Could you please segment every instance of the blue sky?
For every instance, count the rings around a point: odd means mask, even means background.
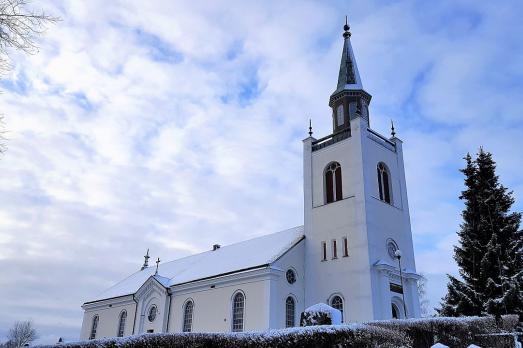
[[[168,260],[209,249],[213,243],[227,244],[302,224],[302,186],[301,139],[305,137],[310,116],[317,137],[327,135],[330,128],[329,96],[335,88],[341,51],[344,16],[348,13],[352,29],[352,42],[365,89],[372,94],[371,125],[376,130],[387,135],[391,118],[404,145],[408,190],[418,271],[427,274],[430,304],[435,307],[445,291],[445,273],[457,273],[451,254],[460,221],[462,178],[458,171],[463,165],[462,157],[482,146],[493,153],[502,182],[515,192],[515,210],[523,211],[523,161],[519,141],[523,136],[522,108],[523,82],[523,4],[519,1],[482,2],[474,1],[335,1],[185,2],[101,1],[38,1],[32,4],[64,19],[49,29],[40,42],[40,53],[31,57],[12,52],[13,70],[0,81],[0,100],[8,131],[8,150],[0,159],[0,231],[0,308],[0,337],[15,320],[32,319],[41,334],[40,342],[54,342],[61,336],[71,340],[78,338],[82,318],[81,303],[140,267],[147,247],[153,256]]]

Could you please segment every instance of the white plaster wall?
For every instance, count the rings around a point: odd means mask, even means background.
[[[366,198],[366,207],[369,250],[369,260],[371,265],[380,260],[397,266],[397,260],[390,257],[387,251],[386,242],[388,238],[394,239],[402,252],[402,268],[415,273],[415,262],[409,212],[401,141],[397,140],[396,148],[378,139],[373,135],[367,132],[363,139],[363,156]],[[390,295],[388,278],[382,276],[378,270],[372,268],[373,295],[375,299],[374,314],[375,319],[391,319],[390,301],[382,301],[388,299]],[[390,179],[392,195],[392,204],[380,201],[376,166],[380,162],[385,163],[390,171]],[[404,285],[404,289],[409,317],[419,317],[419,302],[416,291],[412,293],[412,286]]]
[[[91,332],[93,319],[95,315],[99,315],[99,320],[97,329],[96,338],[113,337],[117,336],[120,314],[123,310],[127,310],[127,317],[124,332],[124,336],[132,335],[133,325],[136,305],[131,296],[124,297],[124,299],[120,298],[112,300],[107,300],[101,301],[97,304],[92,304],[86,308],[84,313],[82,327],[80,336],[80,340],[88,340]]]
[[[139,303],[139,313],[136,333],[145,333],[150,331],[148,330],[153,330],[154,333],[163,332],[164,318],[164,314],[167,313],[167,309],[165,305],[165,296],[161,294],[157,293],[144,300]],[[154,304],[157,308],[157,314],[155,319],[151,323],[148,319],[149,310]]]
[[[299,326],[299,320],[301,314],[305,308],[304,294],[305,272],[304,262],[305,240],[303,240],[272,265],[281,270],[278,277],[271,279],[272,286],[271,289],[271,305],[272,309],[270,315],[270,329],[285,328],[286,324],[286,300],[288,296],[292,296],[295,301],[295,326]],[[296,282],[290,285],[286,279],[286,271],[292,268],[296,274]]]
[[[344,300],[344,322],[373,320],[373,303],[371,285],[366,223],[362,152],[362,129],[366,129],[366,122],[359,118],[351,121],[352,137],[311,153],[307,153],[307,145],[305,141],[304,163],[311,163],[311,168],[304,168],[306,174],[310,169],[310,179],[304,177],[305,198],[308,194],[307,190],[312,190],[312,207],[308,213],[305,206],[305,215],[310,214],[310,227],[306,226],[305,268],[306,274],[305,307],[320,302],[327,302],[333,294],[339,294]],[[324,205],[323,181],[324,169],[332,161],[340,162],[342,169],[343,200]],[[347,237],[349,244],[349,257],[342,257],[342,237]],[[331,240],[336,238],[338,246],[338,259],[332,259]],[[327,261],[322,261],[321,241],[327,241]],[[308,156],[312,157],[309,161]]]
[[[222,283],[218,279],[214,282],[208,282],[209,285],[187,290],[179,290],[176,286],[172,288],[173,293],[170,313],[169,332],[181,332],[183,327],[183,306],[187,299],[191,298],[194,303],[192,332],[228,332],[232,330],[231,324],[232,314],[232,299],[236,291],[242,291],[245,296],[244,327],[244,331],[251,331],[268,330],[269,324],[270,279],[267,277],[263,279],[248,279]]]

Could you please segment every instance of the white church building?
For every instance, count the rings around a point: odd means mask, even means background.
[[[151,332],[222,332],[259,331],[298,326],[301,312],[315,303],[326,303],[340,310],[343,322],[358,322],[382,319],[419,317],[420,313],[415,265],[401,140],[396,137],[392,127],[392,137],[384,136],[370,128],[368,106],[372,96],[364,90],[351,45],[349,27],[345,24],[343,50],[336,89],[330,97],[329,105],[332,110],[333,133],[320,139],[313,138],[311,130],[303,145],[304,225],[220,248],[217,244],[212,250],[149,267],[147,254],[143,268],[82,305],[84,312],[81,339],[123,336]]]

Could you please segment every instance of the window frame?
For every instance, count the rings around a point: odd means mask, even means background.
[[[326,241],[322,241],[321,244],[322,259],[321,260],[323,261],[327,261],[327,250]]]
[[[329,305],[334,308],[340,310],[341,314],[341,321],[343,324],[344,320],[344,317],[345,303],[344,299],[340,294],[336,293],[330,296]],[[335,299],[339,299],[341,304],[341,309],[335,307],[334,301]]]
[[[295,298],[291,295],[288,295],[285,301],[285,328],[295,327],[296,325],[296,302]],[[293,301],[292,302],[292,311],[289,311],[289,300]],[[292,325],[288,325],[291,321],[290,319],[290,315],[292,315]]]
[[[91,329],[89,339],[90,340],[96,339],[97,328],[99,323],[99,315],[97,314],[95,314],[92,319],[91,324]]]
[[[191,299],[187,299],[184,304],[183,307],[182,328],[182,332],[192,332],[193,323],[194,309],[194,301]],[[188,310],[190,304],[190,313],[188,313]],[[189,314],[190,316],[187,315]]]
[[[377,170],[378,190],[378,196],[381,201],[391,205],[393,204],[392,184],[392,180],[390,170],[386,164],[381,161],[376,166]]]
[[[326,165],[323,175],[324,197],[324,204],[328,204],[343,200],[343,182],[341,164],[336,161],[332,161]]]
[[[344,237],[343,236],[342,241],[343,257],[348,257],[349,255],[348,248],[349,250],[348,243],[348,237]]]
[[[345,115],[344,111],[345,107],[344,108],[343,102],[336,107],[336,127],[339,128],[345,125]],[[341,119],[341,123],[340,121]]]
[[[119,317],[118,326],[117,337],[124,337],[125,333],[125,326],[127,318],[127,312],[126,310],[122,310],[120,313]]]
[[[338,258],[337,245],[337,241],[336,239],[332,239],[331,243],[332,259],[336,259]]]
[[[239,290],[235,292],[234,293],[232,297],[231,314],[231,331],[234,332],[243,332],[245,329],[245,317],[246,301],[246,297],[243,291]],[[236,300],[238,296],[242,296],[241,316],[239,319],[241,319],[241,326],[236,324],[234,320],[239,320],[236,316],[238,312],[236,312]]]

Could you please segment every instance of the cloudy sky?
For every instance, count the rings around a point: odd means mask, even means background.
[[[494,154],[502,182],[515,192],[516,210],[523,211],[523,187],[521,143],[523,136],[523,3],[519,1],[317,1],[86,1],[34,1],[32,6],[62,18],[40,41],[40,52],[32,57],[13,53],[13,72],[0,81],[0,104],[8,132],[8,150],[0,159],[0,341],[15,320],[32,319],[41,335],[40,342],[55,342],[59,336],[77,340],[82,319],[80,304],[140,267],[145,250],[150,247],[152,256],[167,260],[210,249],[213,243],[227,244],[302,224],[302,184],[301,141],[306,135],[308,119],[312,118],[316,137],[328,135],[330,126],[329,96],[335,88],[341,51],[344,14],[349,14],[353,34],[352,41],[364,86],[372,94],[371,119],[373,128],[387,135],[390,119],[394,119],[399,137],[403,139],[417,267],[428,276],[430,305],[435,306],[445,291],[445,273],[457,271],[451,256],[463,204],[456,198],[462,188],[462,156],[483,146]]]

